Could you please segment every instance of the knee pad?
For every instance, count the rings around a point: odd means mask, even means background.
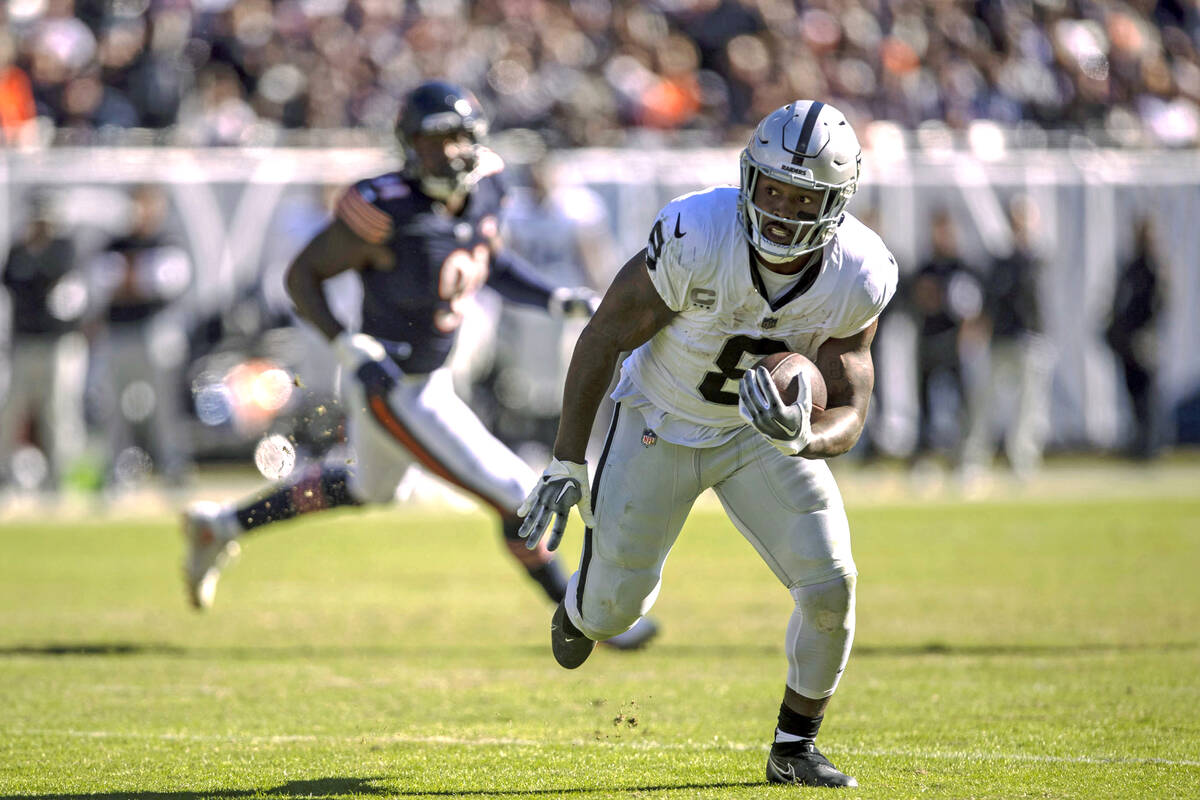
[[[787,629],[787,650],[789,665],[787,686],[803,696],[812,699],[820,699],[833,694],[846,664],[852,644],[855,622],[855,596],[856,576],[849,575],[814,585],[794,587],[790,590],[796,605]]]
[[[647,592],[637,585],[637,581],[621,583],[613,582],[610,588],[604,588],[605,583],[602,579],[594,585],[594,570],[590,570],[585,582],[581,609],[578,587],[581,572],[574,573],[569,580],[564,604],[571,622],[587,636],[597,641],[602,641],[629,630],[636,622],[650,610],[657,598],[661,584],[655,580]]]

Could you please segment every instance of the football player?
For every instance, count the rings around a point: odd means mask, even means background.
[[[518,507],[538,476],[490,433],[454,391],[447,362],[467,300],[485,283],[510,301],[542,308],[557,316],[591,315],[595,300],[590,291],[551,287],[525,263],[500,246],[497,235],[502,190],[500,158],[480,144],[488,124],[476,99],[469,91],[439,80],[419,85],[408,95],[395,130],[405,154],[405,169],[358,182],[341,195],[333,221],[304,248],[287,270],[286,287],[299,315],[320,330],[331,342],[341,364],[348,439],[356,457],[352,465],[326,462],[239,504],[194,504],[184,515],[184,531],[188,545],[184,573],[189,599],[198,610],[211,606],[222,567],[236,551],[238,537],[272,523],[335,507],[391,501],[405,472],[415,463],[478,498],[497,511],[509,550],[554,603],[562,602],[566,578],[548,548],[527,549],[519,537]],[[364,287],[361,330],[346,330],[333,314],[323,292],[323,282],[347,270],[358,270]],[[653,621],[609,642],[620,649],[641,646],[656,633]]]
[[[596,641],[630,629],[655,602],[665,561],[698,494],[713,488],[734,525],[756,549],[795,600],[786,633],[788,675],[766,772],[769,782],[835,787],[857,785],[819,753],[814,741],[848,658],[854,629],[855,568],[842,498],[825,460],[850,450],[862,432],[873,384],[872,344],[878,317],[897,289],[897,264],[879,238],[844,209],[859,182],[860,146],[843,113],[822,102],[796,101],[766,116],[741,154],[741,184],[684,195],[664,207],[651,228],[648,246],[625,264],[580,338],[569,369],[553,460],[521,508],[528,546],[541,549],[543,533],[553,523],[547,546],[556,548],[572,505],[587,525],[581,561],[551,622],[551,644],[557,663],[572,670],[588,659]],[[785,405],[765,369],[750,366],[767,353],[797,351],[816,362],[828,385],[828,408],[814,418],[807,378],[795,402]],[[591,488],[584,453],[594,415],[622,351],[628,351],[613,398],[618,402]]]

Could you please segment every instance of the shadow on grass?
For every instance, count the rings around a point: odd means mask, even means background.
[[[334,798],[349,795],[366,795],[389,796],[393,794],[390,790],[371,784],[384,779],[379,777],[362,778],[329,778],[291,781],[280,786],[269,789],[220,789],[201,791],[152,791],[102,792],[98,793],[9,795],[0,796],[0,800],[50,800],[54,798],[65,800],[89,798],[106,798],[110,800],[202,800],[206,798],[287,798],[294,797],[317,798]]]
[[[186,649],[177,646],[151,642],[128,642],[117,641],[111,642],[18,644],[0,647],[0,657],[23,656],[45,656],[49,657],[72,656],[122,656],[165,655],[180,656],[187,653]]]
[[[666,791],[745,788],[765,785],[760,781],[665,784],[652,786],[593,788],[517,789],[509,790],[469,789],[421,791],[417,790],[401,791],[372,784],[386,779],[379,777],[361,778],[330,778],[292,781],[270,789],[223,789],[196,791],[141,792],[135,791],[68,794],[59,793],[45,794],[0,795],[0,800],[81,800],[87,799],[130,800],[203,800],[207,798],[261,798],[265,799],[302,797],[316,800],[340,798],[345,796],[430,797],[496,797],[589,795],[599,793],[642,793]]]
[[[761,787],[768,786],[764,781],[736,781],[732,782],[688,783],[624,787],[609,787],[523,790],[477,790],[463,789],[451,791],[397,791],[390,795],[396,797],[493,797],[536,796],[584,796],[597,793],[624,793],[637,794],[669,791],[723,789]]]
[[[942,655],[987,657],[994,656],[1008,656],[1069,657],[1092,654],[1151,653],[1183,652],[1198,649],[1200,643],[1194,642],[1105,643],[1047,644],[957,644],[935,641],[918,644],[908,645],[881,645],[857,644],[852,655],[859,657],[893,657]]]
[[[1200,642],[1090,643],[1086,642],[1070,644],[962,643],[932,641],[912,644],[878,645],[856,642],[851,653],[852,658],[895,658],[933,656],[963,656],[982,657],[1005,656],[1034,657],[1073,657],[1092,654],[1147,653],[1187,652],[1200,649]],[[673,645],[651,645],[648,650],[670,656],[719,656],[725,658],[749,655],[776,655],[779,649],[775,644],[761,646],[701,645]]]
[[[335,658],[392,658],[426,660],[435,655],[444,656],[457,653],[476,660],[481,652],[500,651],[535,658],[549,657],[548,647],[517,644],[442,646],[386,644],[382,645],[326,645],[184,646],[159,642],[114,641],[110,642],[63,642],[31,643],[0,646],[0,657],[116,657],[161,656],[171,658],[253,660]],[[855,644],[852,656],[860,658],[885,657],[960,656],[986,657],[1003,656],[1070,657],[1092,654],[1151,653],[1186,652],[1200,648],[1200,642],[1033,644],[979,643],[971,644],[932,641],[923,643],[890,645]],[[667,657],[700,656],[733,658],[757,655],[777,655],[775,644],[758,646],[715,644],[710,645],[688,644],[659,644],[646,649],[650,652]],[[617,657],[640,657],[640,654],[623,653],[609,649]]]

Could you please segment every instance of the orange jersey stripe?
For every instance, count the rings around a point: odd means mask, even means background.
[[[378,244],[384,242],[392,235],[393,223],[389,215],[374,206],[363,198],[356,188],[352,187],[344,192],[336,207],[336,215],[349,227],[366,241]]]
[[[368,400],[368,405],[375,418],[397,441],[417,458],[423,466],[444,480],[478,497],[494,509],[504,518],[511,517],[513,513],[478,491],[466,485],[421,445],[410,433],[394,414],[383,398],[377,394],[370,394]]]

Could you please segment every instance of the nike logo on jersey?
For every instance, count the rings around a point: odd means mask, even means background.
[[[674,233],[675,238],[683,238],[686,234],[685,232],[681,231],[680,222],[681,215],[677,215],[676,223]]]

